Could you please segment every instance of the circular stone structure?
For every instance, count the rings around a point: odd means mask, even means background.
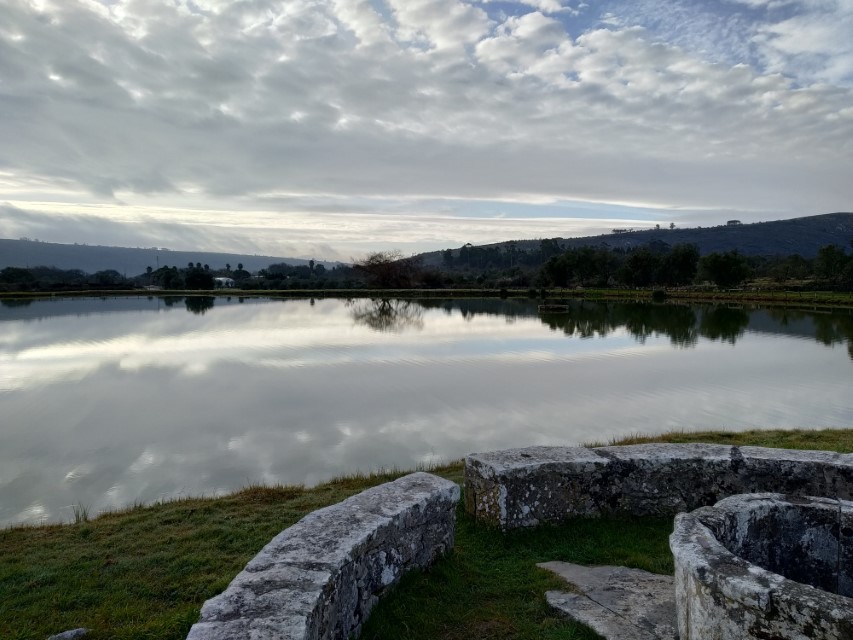
[[[734,640],[779,638],[789,640],[853,640],[853,502],[825,498],[801,497],[766,493],[731,496],[712,506],[677,515],[670,543],[675,562],[676,604],[680,640]]]

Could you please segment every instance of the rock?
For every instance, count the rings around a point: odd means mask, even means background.
[[[293,640],[348,639],[357,635],[379,597],[405,573],[413,568],[425,568],[453,547],[456,509],[460,494],[459,485],[427,473],[414,473],[392,482],[369,489],[338,504],[313,512],[279,534],[252,559],[222,594],[207,601],[202,608],[200,620],[190,631],[187,640]]]
[[[849,560],[853,543],[853,502],[823,498],[791,497],[778,494],[754,494],[727,498],[710,507],[704,507],[677,517],[670,543],[676,566],[675,582],[679,632],[682,640],[764,640],[768,638],[789,638],[793,640],[851,640],[853,636],[853,592],[848,591],[853,573]]]
[[[49,637],[48,640],[75,640],[83,637],[88,633],[88,629],[82,628],[77,628],[56,634]]]
[[[677,640],[674,584],[672,576],[663,576],[636,569],[608,566],[591,567],[561,562],[547,562],[537,565],[555,573],[575,587],[577,593],[551,591],[546,593],[546,598],[550,606],[562,614],[588,626],[608,640]]]
[[[573,517],[598,517],[608,515],[666,517],[714,503],[725,496],[762,491],[771,491],[802,495],[822,495],[853,500],[853,455],[818,451],[802,451],[700,444],[647,444],[596,448],[570,447],[536,447],[468,455],[465,466],[466,510],[480,521],[506,529],[533,526],[546,522],[557,522]]]

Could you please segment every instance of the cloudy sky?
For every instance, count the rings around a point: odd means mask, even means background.
[[[731,218],[767,220],[853,209],[853,0],[333,0],[0,0],[0,237],[28,237],[51,241],[233,251],[343,260],[371,249],[396,248],[409,252],[518,238],[587,235],[619,226],[710,225]]]

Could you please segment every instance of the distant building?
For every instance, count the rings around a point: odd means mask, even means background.
[[[233,288],[235,285],[235,280],[231,278],[227,277],[215,277],[214,279],[216,288]]]
[[[733,220],[728,220],[727,223],[728,226],[737,226],[742,224],[743,223],[739,220],[735,220],[737,219]]]

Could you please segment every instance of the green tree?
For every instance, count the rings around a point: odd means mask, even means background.
[[[206,290],[213,289],[215,283],[213,275],[203,269],[203,268],[197,267],[187,271],[185,278],[185,288],[193,290]]]
[[[99,285],[116,285],[121,284],[126,280],[120,273],[115,270],[110,269],[96,272],[91,278],[93,282]]]
[[[0,282],[9,283],[32,282],[36,279],[29,269],[14,267],[5,267],[0,273]]]
[[[176,266],[172,267],[164,266],[153,272],[152,277],[154,282],[165,289],[170,289],[175,290],[184,288],[184,281]]]
[[[812,263],[798,254],[794,254],[786,257],[780,260],[770,268],[769,274],[776,282],[784,282],[790,280],[801,280],[809,277],[812,273]]]
[[[697,272],[699,260],[699,250],[695,245],[687,244],[680,244],[674,246],[670,252],[664,256],[661,264],[659,281],[671,286],[685,285],[693,282]]]
[[[233,272],[232,276],[234,280],[238,281],[242,281],[247,279],[251,277],[251,273],[243,269],[243,264],[238,262],[237,270]]]
[[[736,251],[731,251],[724,253],[714,252],[702,258],[699,264],[699,268],[704,277],[713,282],[720,288],[729,288],[737,286],[750,276],[750,270],[746,259]]]
[[[646,248],[640,248],[630,254],[625,264],[623,272],[623,278],[629,285],[641,287],[646,287],[650,286],[656,282],[657,274],[661,265],[661,260],[659,256],[653,253]]]
[[[839,283],[848,260],[848,258],[843,248],[836,245],[827,245],[820,249],[815,260],[815,275],[819,278],[835,283]]]

